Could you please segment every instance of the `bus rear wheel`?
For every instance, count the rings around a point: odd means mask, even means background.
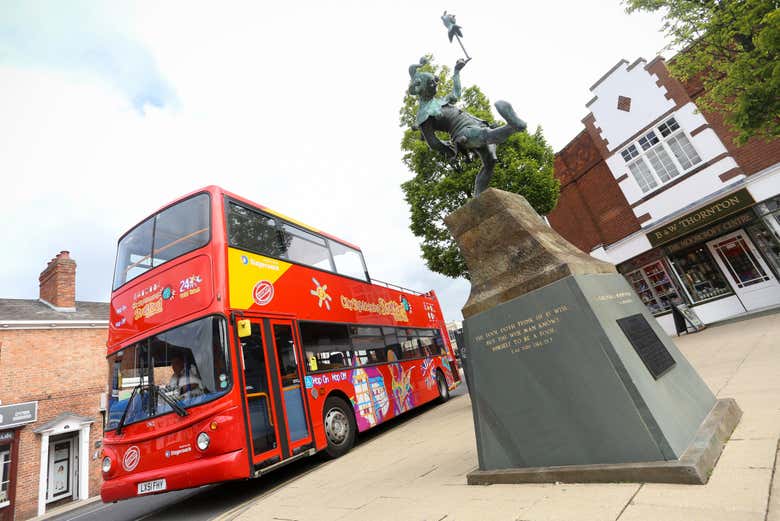
[[[350,450],[354,443],[356,432],[356,424],[353,411],[342,398],[335,396],[331,396],[326,399],[324,407],[323,423],[327,441],[327,445],[326,452],[329,457],[336,458],[341,456]]]
[[[438,402],[441,403],[448,401],[449,397],[449,389],[447,384],[446,379],[440,370],[437,370],[437,376],[436,378],[438,391],[439,393]]]

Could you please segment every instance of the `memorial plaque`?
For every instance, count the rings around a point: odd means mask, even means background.
[[[649,371],[656,380],[674,366],[676,362],[643,315],[637,314],[616,320],[619,326]]]

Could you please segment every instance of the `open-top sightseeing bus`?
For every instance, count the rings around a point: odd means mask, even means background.
[[[360,249],[212,185],[186,196],[148,217],[119,239],[114,278],[108,344],[109,399],[103,447],[101,499],[110,501],[228,480],[255,477],[291,461],[323,450],[335,458],[349,450],[358,433],[434,399],[445,400],[460,381],[438,301],[433,292],[421,294],[370,280]]]

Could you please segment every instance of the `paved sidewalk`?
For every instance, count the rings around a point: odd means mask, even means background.
[[[223,515],[220,519],[294,521],[372,521],[393,520],[462,521],[466,520],[547,521],[661,521],[780,521],[780,477],[773,480],[780,433],[780,313],[706,329],[699,333],[681,337],[675,341],[718,397],[735,397],[745,416],[729,441],[707,486],[620,483],[616,484],[571,484],[466,486],[464,476],[478,465],[469,396],[457,397],[361,445],[343,457],[304,476],[289,485]]]

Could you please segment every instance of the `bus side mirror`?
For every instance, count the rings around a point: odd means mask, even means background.
[[[241,338],[251,336],[251,321],[248,319],[242,319],[237,321],[237,325],[238,335]]]

